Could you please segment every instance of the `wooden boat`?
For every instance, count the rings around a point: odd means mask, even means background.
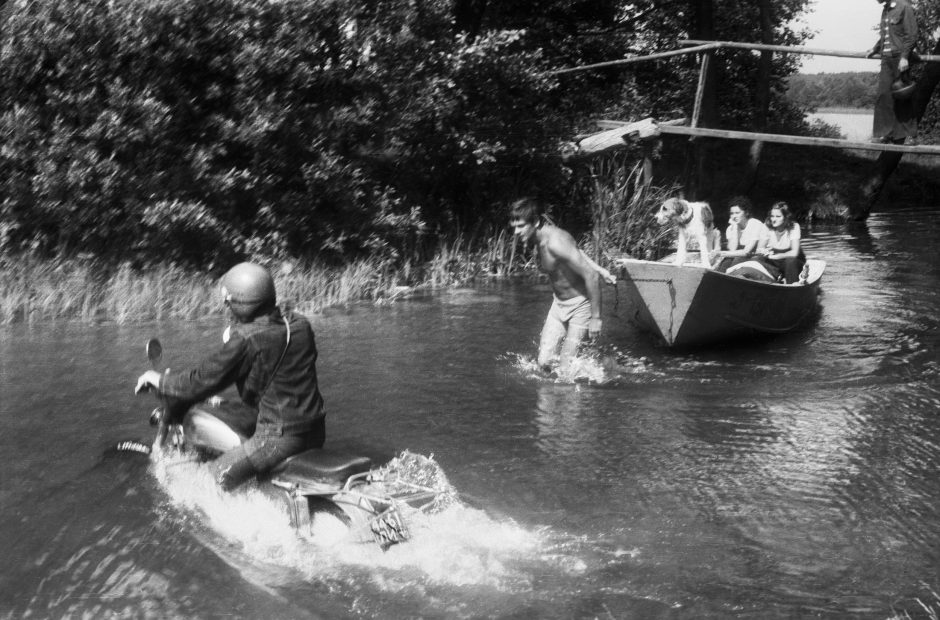
[[[782,334],[793,330],[808,320],[817,309],[820,283],[825,266],[825,261],[811,259],[807,261],[809,274],[805,284],[784,284],[764,282],[718,272],[691,265],[677,266],[671,263],[628,259],[621,259],[616,262],[619,267],[618,300],[632,322],[660,337],[671,347],[688,347],[727,341],[757,334]]]

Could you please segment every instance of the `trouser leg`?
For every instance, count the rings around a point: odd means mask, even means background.
[[[305,450],[323,446],[325,426],[321,420],[312,431],[300,434],[281,434],[260,430],[245,443],[223,454],[214,462],[216,482],[225,490],[231,490],[251,478],[269,471],[287,458]]]
[[[566,329],[563,323],[553,316],[551,310],[546,318],[541,332],[538,359],[538,366],[544,370],[550,370],[552,362],[556,359],[559,346],[566,335]]]
[[[243,444],[223,454],[213,463],[216,482],[226,491],[230,491],[257,474],[256,470],[250,460]]]
[[[805,263],[805,258],[802,256],[784,258],[783,270],[786,283],[793,283],[798,281],[801,272]]]
[[[559,364],[559,368],[564,369],[568,367],[577,354],[579,346],[586,336],[588,332],[587,327],[577,326],[569,324],[565,338],[562,346]]]

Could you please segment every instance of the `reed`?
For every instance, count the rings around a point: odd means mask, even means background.
[[[51,260],[24,255],[0,258],[0,325],[18,322],[35,323],[40,321],[73,320],[84,322],[110,321],[119,323],[168,318],[201,318],[212,314],[218,307],[213,308],[214,283],[206,274],[194,274],[171,264],[143,271],[135,270],[125,264],[114,267],[89,259]]]
[[[0,324],[66,320],[88,323],[99,322],[129,323],[157,320],[187,320],[207,318],[221,312],[217,278],[207,273],[188,270],[175,265],[159,265],[140,270],[125,264],[111,267],[89,260],[53,260],[24,256],[0,258]],[[338,267],[287,262],[274,266],[273,271],[280,301],[304,313],[316,313],[328,307],[366,301],[382,303],[392,300],[409,280],[404,276],[424,275],[427,279],[417,284],[424,286],[446,286],[469,273],[469,263],[459,254],[465,248],[459,243],[454,246],[444,246],[427,267],[417,270],[409,265],[396,270],[386,262],[375,259],[363,259]],[[456,262],[463,266],[454,273],[443,267]]]
[[[217,314],[223,310],[217,292],[217,277],[168,263],[137,270],[129,264],[112,265],[89,258],[47,259],[30,255],[0,256],[0,324],[67,320],[88,323],[100,322],[129,323],[146,321],[203,319]],[[426,262],[414,257],[399,264],[376,258],[364,258],[342,266],[328,266],[317,263],[283,262],[272,266],[280,301],[308,315],[326,308],[360,302],[387,303],[413,291],[468,284],[481,277],[502,276],[534,267],[534,258],[517,249],[513,235],[503,227],[473,239],[460,235],[440,242],[434,255]],[[661,237],[648,226],[651,201],[661,199],[653,190],[627,191],[622,185],[632,183],[632,172],[624,177],[623,170],[611,170],[606,186],[597,181],[600,191],[596,197],[602,216],[595,215],[598,233],[590,242],[608,257],[631,251],[649,251]]]
[[[590,239],[582,243],[582,247],[599,263],[609,265],[613,259],[622,256],[652,260],[660,258],[666,253],[674,232],[667,227],[661,227],[653,219],[654,212],[665,199],[679,195],[678,186],[660,187],[652,186],[650,164],[646,159],[638,160],[628,152],[596,157],[590,164],[590,187],[588,193],[592,203],[593,231]]]

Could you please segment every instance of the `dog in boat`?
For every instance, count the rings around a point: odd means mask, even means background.
[[[670,198],[664,202],[656,214],[656,218],[659,225],[666,225],[671,222],[675,224],[678,232],[677,252],[675,262],[677,266],[685,263],[687,256],[687,245],[690,239],[697,240],[703,266],[710,267],[710,241],[715,233],[713,213],[708,203],[687,201],[679,198]]]

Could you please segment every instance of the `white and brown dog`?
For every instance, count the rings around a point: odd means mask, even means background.
[[[710,206],[705,202],[692,202],[677,198],[670,198],[664,202],[656,214],[657,221],[661,226],[673,221],[678,231],[677,251],[675,264],[680,265],[684,264],[687,256],[687,244],[690,239],[697,239],[702,263],[707,268],[711,265],[710,255],[710,241],[714,234],[714,217]]]

